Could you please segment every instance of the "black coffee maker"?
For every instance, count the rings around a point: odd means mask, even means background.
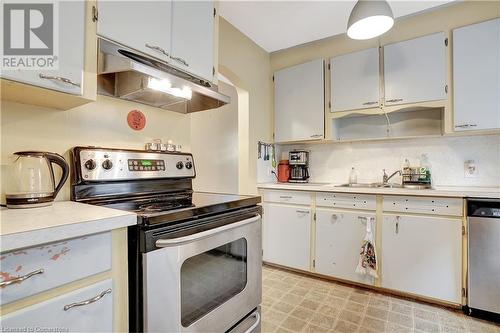
[[[308,164],[309,162],[309,152],[302,150],[295,150],[289,152],[290,177],[289,182],[294,183],[307,183],[309,178]]]

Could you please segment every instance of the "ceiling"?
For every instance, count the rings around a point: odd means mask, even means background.
[[[252,1],[221,0],[219,7],[220,15],[259,45],[267,51],[271,52],[320,39],[339,34],[345,33],[349,15],[356,1]],[[434,1],[419,0],[415,1],[400,1],[389,1],[395,17],[400,17],[409,15],[450,2],[454,0]]]

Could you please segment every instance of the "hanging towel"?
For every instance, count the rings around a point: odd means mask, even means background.
[[[377,273],[378,269],[375,242],[375,237],[373,232],[375,223],[375,219],[370,217],[369,222],[366,217],[359,217],[366,221],[366,234],[363,241],[361,248],[358,265],[357,264],[356,273],[364,275],[369,275],[375,278],[379,278]]]

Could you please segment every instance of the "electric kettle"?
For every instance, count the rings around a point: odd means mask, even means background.
[[[29,151],[23,151],[14,153],[17,157],[14,162],[10,183],[10,189],[7,190],[6,197],[6,203],[8,208],[25,208],[50,206],[67,179],[69,174],[69,166],[62,156],[58,154],[49,152]],[[55,178],[53,164],[58,165],[62,170],[62,175],[56,187],[55,183]]]

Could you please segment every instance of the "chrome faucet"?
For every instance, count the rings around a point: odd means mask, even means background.
[[[391,174],[392,175],[387,175],[386,171],[387,170],[383,169],[383,184],[387,184],[389,180],[397,174],[399,174],[401,177],[402,171],[400,170],[398,170]]]

